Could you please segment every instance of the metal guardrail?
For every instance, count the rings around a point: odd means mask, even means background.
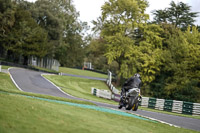
[[[182,112],[182,114],[195,115],[200,115],[200,103],[194,103],[182,101],[173,100],[161,99],[152,98],[146,97],[142,97],[142,100],[140,104],[138,104],[142,107],[145,107],[159,110],[163,110],[165,111],[177,113],[181,114]]]
[[[91,89],[91,93],[96,96],[99,97],[107,99],[112,99],[112,93],[110,91],[106,90],[102,90],[95,88],[92,87]]]
[[[159,110],[163,110],[165,111],[177,113],[182,114],[180,113],[184,114],[195,115],[200,115],[200,103],[194,103],[182,101],[173,100],[161,99],[145,97],[142,97],[142,99],[140,103],[138,104],[142,107],[145,107]],[[120,97],[119,92],[112,84],[111,79],[112,81],[112,74],[109,70],[108,72],[108,75],[107,84],[110,88],[113,94],[111,95],[111,99],[113,99],[118,102]],[[98,91],[100,91],[97,89],[92,89],[92,94],[95,95],[99,95]],[[100,97],[104,97],[106,96],[102,96]]]

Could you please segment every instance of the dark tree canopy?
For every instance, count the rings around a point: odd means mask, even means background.
[[[198,15],[197,14],[199,13],[195,12],[191,12],[191,6],[188,5],[182,2],[177,3],[177,5],[173,0],[170,4],[170,7],[163,10],[157,10],[153,11],[154,17],[154,22],[159,24],[160,23],[169,23],[175,25],[175,27],[178,27],[182,29],[182,30],[186,30],[188,26],[193,26],[195,21],[195,19]]]

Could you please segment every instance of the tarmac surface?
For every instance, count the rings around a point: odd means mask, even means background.
[[[9,70],[10,74],[13,81],[16,85],[21,91],[36,93],[41,94],[67,98],[72,99],[86,101],[92,102],[98,106],[102,107],[111,108],[117,110],[118,110],[117,106],[104,103],[97,102],[80,98],[75,97],[71,96],[64,92],[58,87],[57,87],[42,76],[43,72],[32,71],[32,70],[20,68],[12,68],[10,69]],[[148,117],[162,122],[167,124],[194,130],[199,131],[200,131],[200,119],[196,119],[185,117],[178,116],[161,113],[146,111],[137,109],[139,110],[135,112],[131,111],[126,111],[127,112],[138,115],[148,118]],[[63,75],[69,76],[71,76],[67,74]],[[99,80],[103,81],[105,80],[100,79]],[[98,80],[98,79],[95,78],[94,80]],[[76,76],[76,75],[70,75],[72,76]],[[77,76],[77,77],[81,77],[79,76]],[[123,110],[125,111],[126,110],[122,109]]]

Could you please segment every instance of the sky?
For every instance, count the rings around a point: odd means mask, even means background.
[[[109,1],[107,0],[72,0],[74,5],[75,5],[76,10],[80,13],[80,18],[79,18],[81,21],[88,22],[88,23],[91,27],[93,26],[91,22],[92,20],[96,20],[101,14],[101,7],[104,3],[105,1]],[[153,18],[152,13],[151,13],[153,10],[164,9],[167,7],[169,7],[169,5],[172,0],[148,0],[149,4],[149,6],[146,10],[146,13],[150,14],[150,20],[154,19]],[[195,12],[200,12],[200,0],[173,0],[176,2],[182,2],[186,3],[190,6],[191,6],[192,11]],[[200,13],[198,13],[199,17],[197,18],[195,23],[196,25],[200,25]],[[37,1],[35,0],[26,0],[32,2]]]

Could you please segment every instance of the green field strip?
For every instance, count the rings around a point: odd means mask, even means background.
[[[29,98],[36,99],[49,102],[63,104],[67,105],[74,106],[82,108],[90,109],[102,112],[104,112],[118,115],[130,117],[139,119],[149,121],[156,123],[158,122],[156,121],[155,121],[148,119],[135,115],[128,113],[120,111],[107,108],[100,107],[92,105],[88,105],[75,103],[68,102],[56,100],[49,99],[37,97],[24,95],[20,94],[9,93],[7,92],[0,91],[0,93],[5,94],[14,95],[18,95],[23,96]]]

